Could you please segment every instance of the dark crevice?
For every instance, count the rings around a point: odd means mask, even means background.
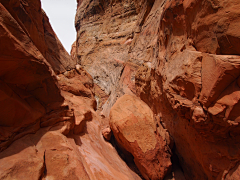
[[[41,170],[42,172],[41,177],[40,175],[39,180],[41,180],[46,177],[47,171],[46,164],[46,160],[45,162],[46,158],[45,160],[46,149],[44,152],[43,159],[43,166]]]
[[[147,0],[146,5],[147,7],[145,8],[147,8],[145,12],[141,22],[140,21],[140,26],[143,26],[144,22],[145,24],[146,19],[151,11],[152,7],[153,7],[154,1],[152,0],[148,1]]]
[[[181,165],[178,157],[176,151],[176,147],[175,144],[172,150],[173,156],[172,154],[171,160],[173,165],[173,169],[175,165],[176,166],[180,168],[183,173],[183,169]]]
[[[180,160],[177,154],[176,146],[174,145],[173,149],[172,150],[171,163],[172,161],[172,171],[168,174],[165,176],[164,180],[175,179],[180,179],[185,178],[184,175],[183,169],[181,165]],[[180,174],[182,174],[182,178],[179,174],[179,172],[181,172]],[[178,172],[178,173],[175,172],[179,171]]]
[[[145,180],[141,174],[134,161],[134,159],[133,155],[121,147],[117,142],[114,136],[112,134],[110,141],[110,142],[112,145],[116,150],[120,158],[127,164],[130,169],[134,172],[143,180]]]
[[[125,66],[124,66],[121,71],[120,74],[119,78],[120,76],[121,78],[124,71],[125,67]]]

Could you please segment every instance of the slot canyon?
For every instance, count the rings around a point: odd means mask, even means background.
[[[55,33],[46,14],[42,8],[41,0],[0,0],[0,180],[240,180],[240,174],[240,0],[77,0],[75,22],[76,38],[72,45],[70,56]]]

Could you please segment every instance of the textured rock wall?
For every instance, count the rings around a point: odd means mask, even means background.
[[[40,52],[50,64],[56,73],[62,73],[66,71],[66,70],[70,70],[74,68],[77,63],[71,59],[54,32],[44,11],[41,9],[40,0],[36,1],[28,1],[14,0],[10,1],[6,0],[2,0],[1,3],[11,15],[26,34],[31,40]]]
[[[239,127],[238,120],[239,112],[237,112],[239,101],[239,85],[237,84],[239,77],[239,51],[234,47],[238,47],[239,35],[237,29],[239,22],[239,1],[174,1],[166,1],[165,7],[160,19],[158,26],[158,37],[151,61],[150,69],[147,63],[140,68],[136,75],[136,90],[138,95],[151,107],[161,122],[174,138],[177,153],[187,179],[238,179],[239,143],[238,137]],[[147,28],[152,28],[152,22]]]
[[[1,0],[0,5],[0,100],[0,179],[8,180],[13,179],[34,179],[38,180],[55,179],[59,180],[68,179],[79,179],[83,180],[94,179],[133,179],[137,180],[141,179],[136,173],[132,171],[120,157],[111,144],[105,141],[101,133],[102,127],[102,122],[107,121],[96,113],[97,104],[92,91],[98,92],[94,86],[92,77],[80,67],[76,66],[76,61],[68,55],[57,38],[51,27],[45,14],[41,9],[41,4],[39,0],[13,0],[9,1]]]
[[[1,1],[0,22],[1,23],[0,30],[1,31],[0,36],[1,46],[0,51],[1,75],[0,73],[1,81],[1,97],[0,101],[1,111],[1,141],[0,146],[2,151],[11,141],[24,135],[36,131],[39,127],[39,120],[43,115],[63,102],[63,98],[61,95],[57,85],[57,81],[53,71],[48,62],[44,57],[40,50],[44,50],[44,45],[42,48],[41,37],[41,32],[35,31],[27,31],[27,28],[32,29],[36,28],[30,20],[30,15],[26,17],[27,12],[23,6],[27,6],[27,2],[24,3],[19,1]],[[40,1],[33,7],[37,8],[39,15],[42,15],[40,7]],[[24,25],[20,18],[22,18],[29,22]],[[20,13],[21,10],[23,15],[18,18],[17,13]],[[40,41],[36,46],[32,39],[32,38],[36,41]],[[33,26],[32,28],[27,26]],[[37,46],[41,49],[39,50]]]
[[[138,16],[140,9],[140,4],[135,1],[123,0],[125,1],[102,1],[98,0],[94,1],[90,0],[79,1],[75,22],[77,32],[76,51],[78,62],[80,64],[92,75],[94,82],[100,86],[110,97],[103,108],[103,114],[108,116],[110,111],[111,106],[115,103],[116,99],[123,94],[123,90],[119,82],[121,74],[129,57],[128,53],[135,31],[138,31],[137,25],[138,23]]]
[[[96,84],[110,96],[108,100],[103,106],[102,112],[105,116],[109,116],[110,109],[119,97],[126,93],[129,94],[135,94],[134,82],[134,78],[137,67],[142,63],[150,61],[155,56],[154,51],[157,41],[157,32],[163,5],[165,1],[159,0],[155,2],[154,0],[148,1],[143,0],[127,1],[94,1],[89,0],[85,1],[78,1],[78,8],[75,20],[75,24],[77,32],[76,53],[77,60],[80,65],[91,74]],[[151,22],[151,26],[146,26]]]
[[[239,0],[220,1],[216,0],[136,0],[132,1],[124,0],[79,0],[76,18],[77,39],[73,45],[71,57],[65,51],[52,29],[45,14],[41,9],[40,0],[0,0],[0,7],[0,158],[0,179],[129,179],[165,179],[185,179],[239,179],[239,105],[240,89],[239,30],[240,5]],[[115,137],[111,137],[110,125]],[[107,118],[111,109],[110,120]],[[115,105],[116,100],[123,95]],[[102,135],[110,142],[105,141]]]
[[[76,27],[78,32],[77,51],[79,63],[93,76],[95,80],[107,93],[111,92],[110,98],[104,108],[103,114],[108,115],[109,110],[119,96],[125,94],[136,94],[151,107],[157,120],[161,124],[169,131],[175,142],[176,152],[187,179],[238,179],[239,153],[239,121],[239,61],[239,7],[239,0],[224,1],[202,0],[197,1],[193,0],[157,0],[153,1],[135,1],[131,2],[125,1],[80,1],[76,18]],[[135,13],[126,15],[123,11],[132,4],[131,8],[126,11]],[[121,66],[109,66],[116,59]],[[114,16],[116,12],[121,12],[121,16]],[[124,35],[127,31],[131,32],[130,36]],[[107,79],[112,76],[113,82]],[[125,27],[128,23],[132,24]],[[95,64],[98,64],[96,69]]]

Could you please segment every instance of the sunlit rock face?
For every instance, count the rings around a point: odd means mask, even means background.
[[[35,179],[40,180],[55,179],[59,180],[64,179],[98,180],[183,179],[195,180],[204,179],[239,179],[239,151],[240,147],[239,136],[240,63],[239,44],[240,4],[238,0],[221,1],[215,0],[133,0],[79,0],[75,20],[77,35],[76,41],[72,47],[71,56],[67,53],[53,31],[46,15],[42,9],[40,0],[0,0],[0,7],[0,179]]]
[[[107,93],[111,92],[110,97],[103,109],[103,114],[108,115],[111,107],[119,97],[125,94],[136,94],[151,107],[157,120],[169,131],[175,142],[175,150],[185,175],[186,179],[238,179],[239,145],[239,121],[239,54],[239,1],[235,0],[228,1],[196,0],[179,0],[169,1],[157,0],[153,1],[83,1],[79,3],[76,19],[76,28],[78,32],[77,46],[77,57],[80,64],[93,76],[94,80]],[[131,32],[128,36],[126,32]]]
[[[53,31],[44,12],[41,9],[41,4],[39,0],[13,0],[9,1],[1,0],[0,5],[0,108],[0,179],[34,179],[38,180],[57,179],[57,180],[72,179],[86,180],[93,179],[134,179],[138,180],[141,179],[136,173],[132,171],[120,157],[115,149],[112,145],[104,140],[101,131],[103,118],[96,113],[97,104],[93,92],[95,88],[92,77],[78,65],[76,67],[76,61],[68,55]]]
[[[149,179],[156,180],[163,179],[167,173],[171,170],[171,150],[168,143],[171,140],[168,140],[169,135],[168,132],[157,133],[157,126],[155,122],[152,110],[145,103],[135,96],[127,95],[120,97],[111,109],[110,114],[110,126],[117,141],[124,149],[132,154],[134,158],[136,165],[145,179]],[[163,129],[162,125],[159,129]]]
[[[131,1],[127,0],[121,1],[109,1],[111,0],[103,1],[99,0],[95,1],[88,0],[84,1],[79,1],[75,22],[77,33],[76,50],[76,54],[79,64],[81,64],[87,72],[91,74],[95,83],[99,85],[105,93],[110,95],[110,97],[103,107],[103,115],[108,116],[112,105],[114,104],[117,98],[124,94],[134,81],[132,73],[136,69],[135,64],[127,64],[130,58],[129,53],[131,51],[131,47],[135,34],[140,32],[140,26],[142,26],[143,20],[153,4],[151,1]],[[123,83],[120,78],[126,66],[130,67],[127,78],[131,78]],[[135,90],[130,88],[129,94],[130,93]]]

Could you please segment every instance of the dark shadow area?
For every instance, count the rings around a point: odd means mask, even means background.
[[[171,172],[167,175],[165,176],[164,180],[173,180],[171,179],[180,180],[185,180],[185,178],[182,167],[181,166],[179,158],[178,158],[175,145],[174,146],[172,150],[172,154],[173,152],[171,159],[172,164],[172,168]]]
[[[114,136],[115,135],[112,135],[110,141],[110,142],[112,145],[116,150],[118,154],[121,158],[128,166],[131,170],[137,174],[141,179],[142,177],[142,180],[145,180],[141,174],[134,161],[134,158],[132,154],[122,148],[117,142]]]

